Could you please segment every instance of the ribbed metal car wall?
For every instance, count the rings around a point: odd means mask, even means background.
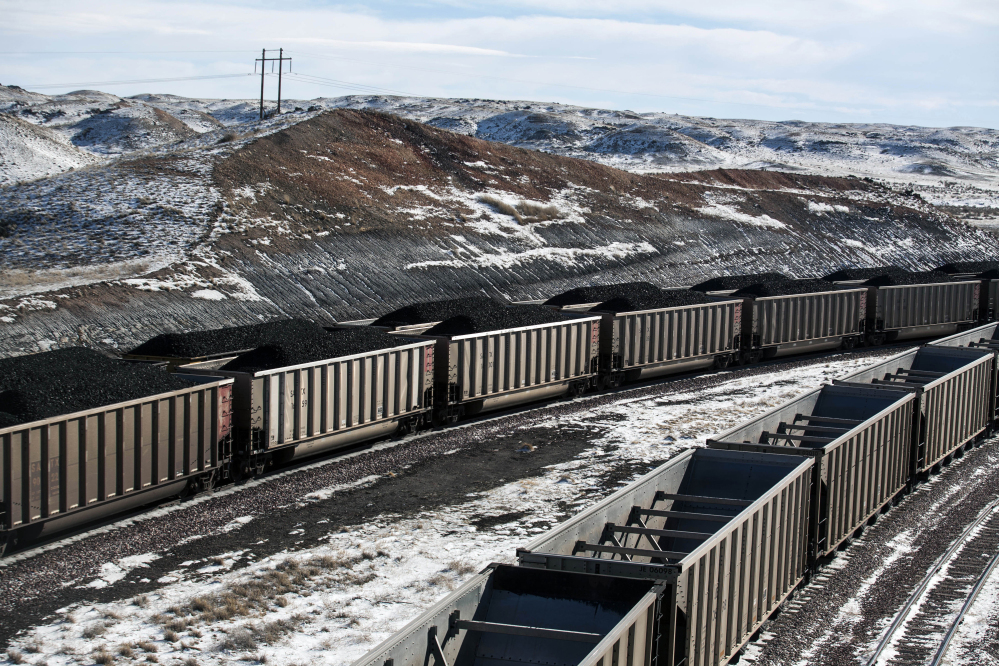
[[[181,492],[191,479],[211,473],[220,465],[220,444],[229,436],[232,380],[212,380],[190,388],[0,429],[0,450],[1,454],[0,495],[3,499],[4,519],[2,527],[8,530],[28,527],[34,536],[71,526],[77,520],[84,521],[125,509],[134,504],[150,502]]]
[[[656,648],[655,625],[659,593],[652,582],[573,573],[538,571],[505,565],[491,565],[352,665],[355,666],[468,666],[489,664],[575,666],[649,666]]]
[[[988,411],[993,421],[999,419],[999,324],[991,323],[935,341],[929,346],[956,347],[966,347],[991,351],[996,356]]]
[[[864,288],[815,293],[746,298],[746,316],[751,318],[744,321],[745,335],[752,336],[747,340],[754,347],[762,347],[765,357],[781,356],[838,347],[846,337],[850,339],[862,338],[867,294]]]
[[[818,511],[811,525],[812,556],[821,557],[833,551],[906,486],[910,478],[911,437],[915,395],[910,392],[875,389],[825,386],[708,440],[708,446],[717,449],[792,454],[816,458],[817,466],[813,489],[813,503]]]
[[[429,341],[415,340],[411,344],[289,367],[250,372],[219,371],[216,366],[224,365],[228,359],[182,366],[180,371],[231,377],[235,380],[234,393],[238,452],[245,457],[271,453],[284,461],[394,432],[404,419],[418,417],[430,409],[434,364],[433,346]]]
[[[812,458],[697,449],[685,452],[591,508],[518,550],[520,566],[555,571],[571,571],[663,582],[657,665],[664,666],[710,666],[727,663],[805,575]]]
[[[460,405],[468,414],[565,393],[576,387],[581,389],[595,378],[598,368],[599,338],[599,317],[584,316],[560,322],[478,333],[427,338],[436,341],[436,408],[440,410],[452,409],[451,416],[458,416],[453,410]]]
[[[626,381],[672,373],[690,371],[711,366],[719,355],[730,356],[738,351],[737,346],[742,310],[741,300],[727,300],[713,303],[630,312],[601,313],[601,361],[611,373],[624,372]]]
[[[835,381],[835,385],[859,385],[913,391],[917,396],[920,417],[918,427],[913,429],[913,473],[924,473],[983,432],[990,424],[989,405],[994,375],[995,357],[991,351],[933,346],[927,346],[895,356],[875,365],[847,375]]]

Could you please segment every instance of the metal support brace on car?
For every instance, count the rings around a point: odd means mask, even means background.
[[[437,636],[437,626],[431,626],[428,630],[428,648],[435,658],[438,666],[450,666],[447,661]]]
[[[743,500],[700,496],[686,495],[656,491],[655,502],[670,500],[676,501],[696,503],[738,506],[745,507],[750,506],[753,502],[747,500]]]
[[[478,631],[478,632],[531,637],[580,642],[596,644],[602,640],[603,636],[596,633],[550,629],[546,628],[481,621],[465,620],[460,620],[460,611],[454,611],[450,617],[450,626],[456,630]]]

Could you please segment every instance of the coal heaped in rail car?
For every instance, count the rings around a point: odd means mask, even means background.
[[[202,486],[260,471],[272,464],[431,424],[448,424],[465,415],[663,375],[855,344],[864,336],[868,344],[889,338],[951,331],[969,326],[976,312],[982,317],[995,311],[975,305],[974,281],[962,273],[953,285],[895,269],[871,269],[859,277],[906,284],[825,286],[776,274],[720,277],[688,290],[662,290],[646,282],[575,288],[548,300],[545,307],[516,307],[479,297],[416,304],[346,328],[367,329],[365,345],[345,351],[324,328],[303,320],[285,320],[250,326],[161,335],[132,350],[125,358],[162,363],[174,370],[181,366],[204,381],[225,376],[238,380],[220,392],[231,395],[233,431],[214,445],[217,459]],[[155,498],[160,479],[139,493],[129,482],[129,464],[115,462],[115,474],[100,472],[100,496],[51,499],[47,504],[82,521],[127,505],[110,499],[134,492],[143,502]],[[183,451],[191,444],[186,424],[156,435],[169,451]],[[75,454],[45,445],[50,467],[73,469]],[[131,446],[123,434],[114,444],[114,461]],[[14,448],[4,463],[3,478],[14,479]],[[134,424],[123,415],[113,428],[129,430]],[[59,429],[49,424],[45,437],[56,443]],[[3,512],[9,523],[14,500],[5,500]],[[136,421],[142,429],[152,421],[141,414]],[[879,292],[898,286],[890,301]],[[102,439],[87,427],[88,442]],[[198,486],[176,482],[186,493]],[[86,464],[99,453],[84,451]],[[390,331],[392,335],[377,339],[377,331]],[[69,409],[49,417],[70,417]],[[107,418],[101,434],[113,430]],[[50,489],[65,483],[38,483]],[[0,420],[8,408],[0,402]]]
[[[155,501],[209,489],[222,479],[229,459],[232,380],[221,378],[181,378],[157,369],[114,360],[87,349],[71,348],[25,357],[0,360],[0,461],[0,555],[9,543],[31,540]]]

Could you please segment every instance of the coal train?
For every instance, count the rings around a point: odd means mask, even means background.
[[[981,441],[996,423],[997,363],[999,356],[999,326],[995,321],[900,354],[846,376],[707,440],[707,448],[689,449],[600,502],[516,550],[517,565],[492,564],[353,664],[359,666],[465,665],[491,663],[596,666],[713,666],[736,663],[748,642],[830,556],[895,504],[918,479]]]
[[[777,273],[719,277],[687,289],[663,290],[644,282],[572,289],[542,302],[502,303],[480,297],[414,304],[374,319],[321,327],[301,319],[156,337],[114,360],[77,348],[0,360],[0,550],[160,499],[200,492],[290,461],[391,434],[444,425],[483,412],[662,376],[804,353],[959,333],[995,317],[999,262],[947,265],[934,272],[916,273],[894,268],[840,270],[822,279],[794,280]]]

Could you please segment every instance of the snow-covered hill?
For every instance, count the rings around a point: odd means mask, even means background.
[[[594,161],[634,172],[673,172],[715,168],[770,169],[829,175],[871,177],[911,187],[926,199],[970,220],[999,220],[999,130],[967,127],[929,128],[883,124],[841,124],[702,118],[663,113],[638,113],[534,102],[375,96],[348,96],[284,101],[285,123],[334,108],[372,109],[394,114],[465,135]],[[126,155],[151,148],[190,147],[198,134],[219,138],[219,130],[246,132],[258,128],[258,103],[254,100],[199,100],[167,95],[144,94],[125,99],[91,90],[50,97],[0,85],[0,110],[33,124],[54,129],[74,145],[99,156]],[[52,173],[0,165],[0,183],[19,181]]]
[[[58,174],[63,172],[98,163],[100,159],[92,154],[69,143],[64,137],[48,128],[32,124],[10,115],[0,112],[0,186]]]
[[[839,266],[890,262],[921,269],[946,261],[995,257],[999,239],[949,216],[999,217],[996,201],[995,132],[986,129],[940,130],[697,119],[529,103],[382,97],[354,97],[286,102],[286,113],[259,120],[253,100],[195,100],[155,94],[128,98],[86,91],[51,97],[0,86],[2,171],[8,185],[0,187],[0,355],[79,343],[116,350],[161,332],[295,315],[326,322],[370,315],[413,300],[478,292],[530,299],[579,284],[642,278],[664,286],[687,284],[721,272],[778,270],[805,277]],[[944,164],[933,173],[912,173],[930,158]],[[944,210],[927,202],[953,204]]]
[[[78,343],[109,349],[128,348],[160,332],[258,321],[279,316],[303,316],[323,323],[375,315],[413,301],[483,292],[517,299],[542,297],[575,285],[641,279],[665,286],[690,284],[719,273],[776,270],[799,276],[821,274],[839,266],[890,262],[921,269],[957,259],[983,259],[999,254],[998,238],[953,220],[911,192],[897,191],[870,180],[753,170],[705,170],[689,173],[637,174],[588,161],[486,141],[381,113],[341,109],[331,112],[289,114],[231,136],[208,130],[179,149],[162,147],[93,167],[0,189],[0,355]]]

